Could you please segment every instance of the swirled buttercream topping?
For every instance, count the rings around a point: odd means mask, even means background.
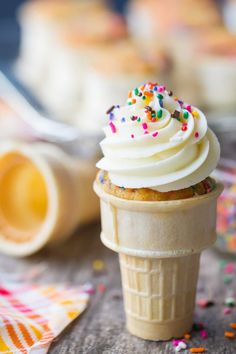
[[[200,110],[180,100],[163,86],[149,82],[129,92],[127,104],[123,106],[113,106],[107,112],[109,116],[109,124],[103,129],[106,136],[101,144],[104,157],[97,163],[97,167],[108,172],[111,182],[118,186],[128,188],[148,188],[164,192],[187,188],[204,180],[215,168],[219,159],[220,151],[218,140],[212,131],[208,128],[205,116]]]

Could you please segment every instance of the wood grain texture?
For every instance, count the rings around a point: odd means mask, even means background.
[[[98,283],[104,283],[106,287],[106,292],[92,295],[90,304],[84,314],[72,323],[53,343],[50,349],[49,354],[121,354],[129,353],[140,354],[165,354],[174,353],[171,342],[160,343],[145,341],[132,336],[126,331],[118,259],[117,255],[104,247],[99,240],[100,225],[95,224],[81,229],[65,244],[52,249],[46,249],[36,255],[23,260],[11,258],[4,256],[0,257],[1,272],[13,273],[24,272],[34,265],[39,263],[45,266],[45,270],[37,279],[38,283],[65,282],[75,285],[82,284],[89,281],[96,287]],[[192,346],[203,346],[207,348],[207,353],[222,354],[236,354],[236,340],[231,340],[224,338],[224,331],[228,329],[228,324],[232,321],[236,322],[236,315],[235,310],[229,315],[223,315],[223,301],[227,295],[235,294],[235,279],[231,285],[224,285],[222,271],[219,270],[219,261],[226,258],[212,250],[204,252],[201,261],[201,268],[198,289],[198,298],[214,299],[216,305],[206,309],[196,308],[195,321],[204,323],[209,334],[209,339],[201,339],[199,333],[195,332],[190,342]],[[102,259],[106,266],[106,272],[98,273],[93,270],[92,263],[96,259]]]

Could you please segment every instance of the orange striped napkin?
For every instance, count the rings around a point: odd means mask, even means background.
[[[86,286],[82,287],[73,287],[57,285],[47,286],[11,283],[0,284],[0,353],[14,354],[18,353],[29,354],[46,354],[52,341],[66,326],[84,311],[88,304],[89,296]]]

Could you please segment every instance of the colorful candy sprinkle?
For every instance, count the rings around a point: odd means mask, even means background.
[[[193,111],[192,114],[195,118],[198,118],[199,117],[199,113],[197,111]]]
[[[157,98],[161,100],[163,99],[163,95],[159,93],[158,95],[157,93]]]
[[[143,129],[145,129],[145,131],[148,127],[147,123],[145,122],[143,123],[142,124]]]
[[[105,266],[103,261],[98,259],[96,260],[94,260],[93,263],[93,268],[95,271],[99,271],[103,270]]]
[[[232,329],[236,329],[236,323],[230,323],[230,326]]]
[[[144,95],[148,97],[152,97],[153,96],[153,92],[148,91],[144,91]]]
[[[186,349],[187,348],[187,344],[185,342],[181,341],[180,341],[178,345],[175,347],[175,351],[178,352],[179,352]]]
[[[214,305],[214,302],[210,300],[204,299],[200,299],[196,301],[197,305],[203,308],[209,307]]]
[[[171,115],[172,118],[174,118],[178,119],[180,116],[180,112],[177,110],[175,110]]]
[[[227,273],[234,273],[235,271],[235,264],[233,263],[227,263],[224,268],[224,272]]]
[[[162,117],[163,111],[162,109],[161,109],[157,111],[157,117],[160,118]]]
[[[208,338],[208,332],[205,330],[201,330],[200,333],[201,338],[205,339]]]
[[[184,342],[182,343],[186,343],[184,339],[174,339],[172,340],[172,344],[175,348],[176,347],[180,344],[178,343]]]
[[[198,138],[199,137],[199,133],[197,132],[195,132],[195,138]]]
[[[187,334],[184,334],[184,338],[187,340],[191,339],[191,335],[189,333],[185,333]]]
[[[104,293],[106,289],[106,288],[105,284],[101,283],[97,285],[97,291],[100,293]]]
[[[234,339],[235,337],[235,333],[230,331],[225,331],[224,334],[225,337],[230,339]]]
[[[227,307],[228,308],[224,308],[223,313],[226,315],[231,313],[231,309]]]
[[[187,104],[189,105],[186,105],[186,109],[191,113],[192,112],[192,108],[191,105]]]
[[[134,134],[131,134],[131,138],[133,139],[134,138]]]
[[[190,348],[190,352],[193,353],[203,353],[207,350],[203,347],[193,347],[195,348]]]
[[[155,132],[151,135],[154,137],[156,137],[158,134],[158,132]]]
[[[224,304],[226,305],[224,306],[230,307],[234,307],[235,303],[235,299],[232,297],[227,297],[225,300]]]
[[[203,329],[204,327],[202,323],[194,323],[193,326],[193,330],[198,331]]]
[[[184,119],[188,119],[189,115],[189,112],[188,111],[184,111],[183,116]]]
[[[113,122],[110,122],[109,125],[111,129],[112,133],[116,133],[117,129],[116,131],[116,127]]]
[[[158,86],[158,87],[157,91],[160,92],[160,93],[165,91],[165,86]]]
[[[109,114],[114,110],[115,106],[114,105],[110,107],[106,112],[106,114]]]

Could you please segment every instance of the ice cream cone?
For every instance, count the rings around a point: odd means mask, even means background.
[[[92,182],[96,169],[88,163],[71,158],[60,149],[50,144],[40,143],[32,145],[11,142],[0,145],[0,252],[20,257],[29,255],[34,253],[46,245],[51,245],[66,240],[79,225],[91,221],[97,217],[99,209],[92,188]]]
[[[95,182],[94,187],[95,191],[100,198],[101,208],[102,230],[101,237],[102,241],[106,246],[119,253],[128,330],[133,334],[144,339],[155,340],[165,340],[175,337],[180,337],[191,329],[198,274],[200,253],[215,242],[216,236],[215,228],[216,218],[216,200],[222,190],[222,186],[218,184],[215,190],[207,194],[186,199],[172,201],[150,202],[127,200],[115,197],[107,193]]]

